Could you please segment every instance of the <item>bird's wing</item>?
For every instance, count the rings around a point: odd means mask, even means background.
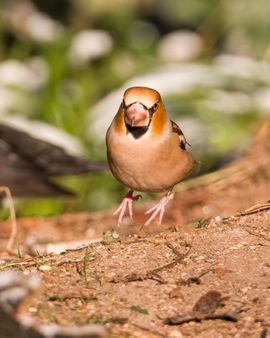
[[[34,164],[22,158],[12,151],[7,144],[0,140],[0,186],[8,186],[11,191],[12,195],[18,197],[55,197],[63,195],[73,195],[71,192],[53,184],[48,179],[40,170],[36,168]]]
[[[186,139],[182,131],[178,125],[173,121],[171,119],[172,128],[172,132],[178,134],[180,141],[180,146],[184,151],[186,148],[187,143],[189,145],[190,145],[186,140]]]
[[[84,158],[67,154],[62,148],[45,141],[33,137],[24,132],[0,123],[0,140],[6,142],[10,147],[12,152],[17,154],[22,158],[32,163],[44,173],[49,176],[56,176],[82,173],[94,171],[102,171],[108,169],[105,165],[94,162]]]

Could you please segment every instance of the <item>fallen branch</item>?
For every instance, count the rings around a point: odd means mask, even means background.
[[[195,315],[190,315],[176,316],[167,318],[164,320],[164,324],[169,325],[181,325],[192,321],[196,322],[200,322],[204,320],[215,320],[217,319],[235,322],[239,321],[238,320],[237,314],[240,312],[223,312],[221,313],[217,313],[199,316]]]
[[[222,297],[221,293],[217,291],[213,290],[214,291],[209,291],[205,294],[200,297],[195,304],[192,309],[191,313],[169,317],[163,320],[163,323],[167,325],[181,325],[192,321],[195,322],[200,322],[204,320],[214,320],[218,319],[223,320],[234,322],[238,322],[238,314],[246,310],[247,309],[242,309],[235,311],[222,312],[216,313],[215,311],[220,307],[224,305],[223,301],[228,299],[228,297]]]

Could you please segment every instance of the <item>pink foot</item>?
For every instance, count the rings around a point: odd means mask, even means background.
[[[122,202],[118,208],[114,213],[113,215],[118,215],[119,213],[118,224],[116,225],[120,226],[121,223],[126,209],[128,206],[129,215],[131,219],[133,218],[132,203],[140,198],[142,198],[142,196],[140,195],[133,196],[133,192],[131,189],[125,196]]]
[[[152,214],[149,219],[148,219],[144,225],[144,226],[148,226],[159,214],[159,216],[158,224],[161,224],[162,220],[165,210],[167,203],[168,205],[169,200],[173,199],[174,195],[174,193],[170,192],[168,192],[155,206],[150,209],[146,211],[146,215],[147,214],[153,213]]]

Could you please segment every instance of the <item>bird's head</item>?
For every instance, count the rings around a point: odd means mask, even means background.
[[[160,95],[156,90],[146,87],[131,87],[126,90],[123,97],[123,100],[113,122],[116,132],[120,133],[130,132],[136,139],[148,132],[151,137],[155,137],[158,136],[168,129],[171,124]]]
[[[126,125],[133,127],[148,127],[154,114],[155,114],[161,104],[161,98],[159,93],[155,90],[150,88],[144,87],[131,87],[126,90],[124,94],[123,101],[124,118]]]

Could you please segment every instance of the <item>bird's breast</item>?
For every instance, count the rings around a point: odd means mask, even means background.
[[[145,192],[161,192],[172,188],[177,183],[181,181],[191,170],[193,166],[193,160],[190,154],[180,148],[178,138],[170,137],[158,142],[150,138],[148,133],[136,140],[131,134],[119,135],[116,136],[113,131],[109,130],[106,138],[107,144],[108,162],[114,176],[121,182],[128,187],[133,190]]]

